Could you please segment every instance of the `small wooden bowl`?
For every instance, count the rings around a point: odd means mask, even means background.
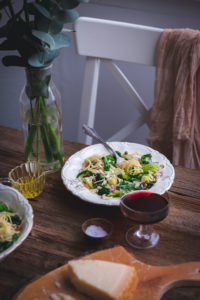
[[[85,221],[82,225],[82,230],[85,236],[91,240],[102,241],[109,238],[111,235],[113,230],[113,226],[111,222],[103,218],[93,218]]]

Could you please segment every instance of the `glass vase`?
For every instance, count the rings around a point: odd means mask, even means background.
[[[26,83],[20,95],[20,109],[25,142],[25,146],[24,150],[26,162],[32,160],[39,162],[44,165],[47,171],[54,172],[60,169],[64,162],[63,153],[62,123],[61,106],[61,96],[55,85],[51,79],[51,66],[40,68],[26,68]]]

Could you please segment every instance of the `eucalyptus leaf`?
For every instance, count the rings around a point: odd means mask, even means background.
[[[3,64],[6,66],[16,66],[25,67],[26,65],[26,63],[23,58],[19,57],[20,56],[16,56],[12,55],[14,56],[4,56],[2,60]]]
[[[72,10],[61,10],[57,13],[55,17],[57,22],[64,24],[65,23],[70,23],[76,20],[79,15],[78,14],[76,10],[70,9]]]
[[[50,33],[55,34],[56,34],[62,31],[63,25],[62,23],[56,21],[58,20],[54,19],[51,21],[50,27],[49,25],[49,29]]]
[[[28,33],[29,28],[26,28],[26,24],[24,20],[20,18],[16,20],[10,25],[9,30],[7,35],[9,39],[15,40],[16,44],[17,43],[20,41],[17,39],[21,39],[21,38],[27,31]]]
[[[65,23],[69,23],[73,22],[77,19],[78,15],[77,11],[73,9],[81,3],[86,3],[89,1],[87,0],[21,0],[19,6],[16,6],[14,0],[0,0],[0,19],[5,18],[1,11],[7,7],[8,9],[8,14],[4,16],[7,21],[4,25],[0,27],[0,39],[2,38],[0,46],[0,51],[11,50],[19,52],[19,56],[15,55],[7,56],[2,60],[5,65],[31,66],[39,68],[50,64],[59,54],[58,49],[69,46],[70,40],[68,36],[61,33],[62,32],[71,32],[75,30],[63,28]]]
[[[34,53],[33,55],[28,58],[28,62],[30,66],[35,67],[40,67],[44,66],[44,58],[43,60],[44,53],[42,52],[37,52],[39,53]]]
[[[64,47],[69,46],[70,42],[70,38],[67,35],[63,34],[59,33],[61,34],[57,34],[52,36],[54,40],[55,44],[55,45],[54,49],[58,49]]]
[[[54,48],[55,47],[55,43],[53,38],[52,38],[50,34],[40,31],[36,30],[32,30],[32,34],[39,39],[44,42],[48,44],[50,48]]]
[[[47,65],[51,63],[55,57],[57,57],[59,53],[58,50],[47,50],[43,52],[34,53],[30,58],[29,56],[28,62],[30,66],[37,67],[41,67]]]
[[[59,51],[57,49],[53,50],[48,50],[48,48],[45,52],[44,60],[45,64],[45,65],[50,64],[53,60],[53,59],[59,55]]]
[[[16,50],[16,45],[15,42],[14,44],[12,40],[4,40],[0,45],[0,50]]]
[[[10,23],[8,21],[8,23],[1,27],[0,28],[0,39],[2,37],[6,37],[8,33],[10,27]]]
[[[79,4],[79,2],[75,0],[61,0],[61,5],[63,9],[72,9],[78,6]]]
[[[34,51],[34,48],[37,52],[42,51],[44,50],[44,48],[40,43],[35,40],[31,39],[29,35],[25,35],[22,37],[22,41],[23,40],[28,44],[30,45],[33,51]]]
[[[1,0],[0,5],[0,10],[4,9],[5,7],[9,5],[9,3],[7,3],[11,1],[9,0]]]
[[[27,3],[26,5],[28,13],[31,15],[35,15],[38,10],[35,8],[34,3]]]
[[[53,12],[56,8],[61,9],[62,7],[60,4],[61,0],[57,1],[58,0],[47,0],[46,3],[46,5],[43,5],[47,8],[51,7],[51,11],[53,14]]]
[[[37,19],[36,23],[37,25],[37,29],[40,31],[47,32],[51,34],[56,34],[60,32],[61,32],[62,28],[63,28],[63,24],[62,23],[58,23],[57,21],[53,19],[54,20],[50,20],[42,16],[41,17]]]
[[[44,7],[41,5],[37,3],[33,3],[33,5],[36,9],[40,13],[47,18],[51,19],[51,15],[49,11]]]

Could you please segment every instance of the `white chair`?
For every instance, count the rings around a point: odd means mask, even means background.
[[[81,17],[76,20],[74,25],[75,33],[75,44],[77,53],[86,57],[86,61],[81,102],[78,132],[78,141],[87,144],[92,144],[92,138],[84,134],[81,127],[84,123],[91,127],[94,127],[95,112],[99,73],[100,61],[104,64],[124,90],[140,113],[139,118],[132,121],[107,140],[112,141],[120,141],[124,139],[131,133],[148,121],[149,111],[146,105],[131,83],[113,60],[143,64],[151,66],[155,66],[155,52],[158,41],[163,29],[122,22],[100,19],[85,17]]]

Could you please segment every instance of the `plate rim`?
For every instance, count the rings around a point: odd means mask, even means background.
[[[28,215],[24,216],[23,223],[26,218],[27,222],[24,228],[18,238],[12,245],[2,252],[0,254],[0,262],[3,260],[17,248],[22,244],[29,235],[31,233],[33,226],[33,222],[34,216],[33,209],[29,202],[28,201],[19,191],[14,188],[10,186],[5,185],[1,183],[0,184],[0,191],[8,190],[9,192],[14,194],[17,199],[16,202],[23,204],[24,210],[27,214]],[[2,201],[5,202],[6,204],[6,201]]]
[[[103,145],[99,143],[95,143],[97,144],[88,145],[84,145],[86,146],[78,151],[77,151],[68,158],[62,168],[61,173],[61,178],[66,189],[81,200],[85,202],[90,203],[97,205],[108,206],[119,206],[120,202],[120,198],[118,198],[111,200],[105,200],[99,197],[99,198],[98,202],[97,200],[93,201],[89,199],[89,200],[82,197],[81,196],[79,192],[75,192],[75,190],[70,188],[70,185],[67,178],[66,178],[64,174],[65,170],[69,167],[70,163],[70,162],[73,158],[78,156],[78,155],[88,151],[88,149],[96,147],[102,147]],[[113,142],[106,142],[113,147],[113,144],[122,144],[130,146],[130,145],[136,147],[141,147],[148,151],[153,152],[157,154],[163,158],[163,159],[167,164],[167,166],[170,166],[172,172],[171,176],[171,180],[169,184],[163,191],[161,194],[163,194],[170,189],[174,181],[175,175],[175,170],[173,166],[167,157],[163,154],[157,150],[154,149],[146,145],[132,142],[119,141],[121,142],[111,141]],[[89,189],[88,189],[82,185],[81,181],[79,179],[79,184],[87,190],[89,191]],[[106,148],[105,149],[105,153],[109,153]],[[92,196],[92,194],[94,193],[90,192]]]

